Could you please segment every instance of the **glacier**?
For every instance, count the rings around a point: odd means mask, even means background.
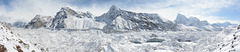
[[[239,38],[240,32],[240,25],[232,24],[228,22],[222,23],[215,23],[211,24],[205,20],[201,20],[196,17],[187,17],[183,14],[179,13],[174,21],[171,21],[154,13],[139,13],[123,10],[113,5],[110,7],[109,11],[99,16],[95,16],[88,12],[83,12],[75,10],[70,7],[63,7],[58,11],[54,17],[50,16],[40,15],[36,15],[31,21],[27,23],[19,21],[17,21],[12,25],[8,23],[4,22],[0,22],[0,39],[1,37],[0,44],[0,51],[11,52],[17,52],[21,51],[28,52],[240,52]]]

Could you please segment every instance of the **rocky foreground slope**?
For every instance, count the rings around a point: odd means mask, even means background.
[[[0,21],[0,52],[40,52],[41,50],[35,47],[36,46],[32,44],[32,43],[25,40],[21,38],[16,34],[13,34],[15,33],[11,31],[9,26],[3,25],[2,21],[1,23]]]
[[[218,48],[214,51],[217,52],[240,52],[240,25],[238,26],[230,26],[226,28],[228,29],[223,30],[222,33],[221,33],[217,36],[221,36],[223,37],[218,39],[222,40],[220,43],[218,43]]]

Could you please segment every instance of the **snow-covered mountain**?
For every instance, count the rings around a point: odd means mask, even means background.
[[[187,18],[186,16],[179,13],[174,21],[175,23],[179,24],[183,24],[187,26],[195,26],[197,27],[206,26],[210,24],[206,21],[201,21],[197,18],[195,17],[191,17]]]
[[[223,29],[218,26],[214,26],[206,21],[207,20],[202,21],[195,17],[190,17],[188,18],[184,15],[179,13],[174,21],[174,22],[180,26],[179,28],[182,30],[186,30],[197,31],[204,31],[202,30],[207,31],[213,31],[218,30],[219,31]]]
[[[20,38],[18,35],[13,33],[10,29],[10,27],[5,25],[1,22],[0,23],[0,52],[38,52],[42,51],[34,46],[36,45],[34,45],[29,42],[25,40]]]
[[[116,7],[113,5],[107,13],[105,13],[102,15],[98,17],[96,17],[96,21],[103,22],[104,22],[108,25],[104,26],[104,31],[107,32],[125,31],[131,30],[135,31],[142,30],[176,30],[176,24],[173,23],[173,22],[166,19],[164,19],[156,14],[139,13],[131,12],[132,11],[121,10],[121,9]]]
[[[113,5],[108,12],[103,14],[103,15],[97,17],[93,16],[90,12],[84,12],[76,11],[72,9],[69,7],[62,7],[60,11],[59,11],[53,19],[49,16],[45,16],[37,15],[26,25],[26,28],[31,28],[49,27],[53,29],[75,29],[79,30],[96,29],[101,29],[105,32],[115,32],[134,31],[149,30],[172,31],[178,30],[189,31],[211,31],[220,30],[224,29],[221,27],[225,27],[232,24],[226,23],[217,23],[211,24],[206,21],[207,20],[202,21],[195,17],[191,17],[187,18],[186,16],[179,13],[174,21],[174,22],[168,20],[161,17],[156,14],[141,13],[137,13],[120,9]]]
[[[211,25],[220,27],[222,28],[225,28],[230,25],[235,25],[237,24],[232,24],[229,22],[226,22],[222,23],[214,23]]]
[[[62,9],[58,12],[57,13],[55,17],[55,19],[54,17],[52,23],[50,27],[56,29],[89,29],[93,28],[102,29],[104,25],[104,23],[96,22],[95,23],[94,16],[89,12],[85,12],[87,13],[82,12],[78,12],[68,7],[62,7],[64,8],[60,8]]]
[[[26,26],[25,28],[36,29],[43,27],[49,27],[49,26],[51,23],[53,18],[50,16],[36,15]]]
[[[225,29],[219,34],[217,35],[223,37],[218,39],[223,40],[219,43],[218,44],[218,48],[213,52],[239,52],[240,50],[240,41],[239,43],[240,39],[240,24],[239,26],[235,25],[230,26],[226,27],[226,29]]]

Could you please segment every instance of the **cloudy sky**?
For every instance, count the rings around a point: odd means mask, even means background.
[[[126,10],[135,12],[148,13],[156,13],[163,17],[172,21],[175,19],[177,14],[181,13],[189,17],[192,16],[199,18],[201,20],[206,20],[211,23],[218,22],[225,22],[227,21],[232,23],[239,24],[240,22],[240,1],[238,0],[189,0],[0,0],[0,21],[4,21],[12,23],[12,22],[17,21],[22,21],[27,22],[31,20],[35,15],[39,14],[49,16],[54,16],[60,9],[62,7],[68,6],[76,10],[84,12],[89,11],[95,15],[98,16],[108,11],[111,6],[114,5],[119,8]]]

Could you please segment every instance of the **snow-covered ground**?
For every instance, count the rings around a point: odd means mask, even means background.
[[[222,42],[218,43],[218,48],[213,52],[240,52],[240,41],[239,43],[240,39],[240,28],[239,30],[240,26],[236,27],[238,26],[230,26],[228,27],[220,33],[217,35],[223,37],[218,39],[222,40],[220,41]]]
[[[56,31],[58,30],[39,29],[25,29],[12,27],[12,31],[17,34],[22,38],[28,40],[34,44],[36,44],[36,47],[40,48],[42,50],[49,52],[95,52],[99,51],[104,52],[177,52],[175,51],[182,52],[212,52],[215,48],[216,50],[217,46],[218,45],[215,44],[220,42],[216,41],[218,39],[216,35],[220,32],[210,31],[144,31],[138,32],[132,31],[134,32],[118,33],[110,33],[108,34],[104,33],[100,30],[77,31],[68,31],[64,30]]]
[[[25,38],[21,38],[17,35],[19,34],[14,34],[14,32],[12,32],[10,27],[8,26],[3,25],[1,21],[0,24],[0,52],[40,52],[41,50],[36,47],[34,46],[36,45],[34,45],[30,42],[24,39]]]

